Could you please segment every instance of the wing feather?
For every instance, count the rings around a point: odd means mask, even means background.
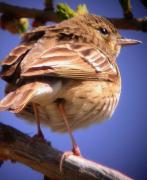
[[[18,70],[19,68],[19,64],[23,59],[29,50],[30,50],[32,46],[31,42],[30,44],[21,44],[12,50],[9,54],[4,60],[3,62],[2,60],[1,66],[2,64],[2,69],[0,73],[1,78],[2,78],[9,82],[9,81],[11,82],[15,79],[16,79],[15,77],[18,72],[16,72],[16,70],[20,71]]]
[[[100,77],[102,74],[103,78],[106,74],[111,74],[111,77],[117,75],[117,72],[116,67],[111,64],[109,58],[105,55],[99,50],[85,43],[75,43],[77,42],[72,43],[58,44],[56,43],[52,46],[50,46],[44,50],[42,40],[39,45],[34,50],[33,48],[33,52],[38,51],[36,52],[37,56],[35,57],[31,56],[32,52],[30,51],[27,56],[23,61],[21,66],[22,72],[21,76],[29,76],[44,75],[69,78],[86,79],[84,78],[96,79]],[[107,77],[108,79],[108,75],[106,75]],[[46,43],[45,46],[47,47]]]

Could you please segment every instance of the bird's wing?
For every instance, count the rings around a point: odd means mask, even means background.
[[[61,44],[60,42],[59,45],[56,41],[52,41],[49,43],[47,39],[41,39],[33,49],[26,55],[21,64],[21,76],[38,76],[42,75],[49,76],[69,78],[80,79],[97,79],[101,78],[108,79],[112,79],[114,78],[112,77],[117,75],[117,71],[115,66],[111,63],[109,59],[104,53],[88,44],[84,43],[74,42],[67,43],[67,42]]]
[[[22,38],[22,42],[8,54],[8,56],[3,60],[1,64],[2,68],[1,72],[0,73],[0,77],[1,77],[6,80],[6,81],[11,82],[16,79],[18,73],[18,77],[19,75],[19,65],[26,55],[33,47],[37,43],[38,39],[40,39],[45,33],[45,26],[43,26],[30,31],[24,34]]]
[[[13,77],[10,77],[14,75],[19,63],[21,62],[21,61],[29,50],[31,49],[32,44],[20,44],[20,45],[13,49],[4,60],[3,62],[2,60],[1,67],[2,65],[2,70],[0,74],[1,77],[7,80],[7,79],[11,79]]]

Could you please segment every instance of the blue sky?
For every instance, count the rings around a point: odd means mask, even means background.
[[[97,162],[116,169],[138,180],[143,180],[147,179],[147,143],[146,139],[147,135],[147,94],[146,96],[147,88],[146,70],[147,68],[147,33],[132,31],[121,31],[122,36],[141,40],[143,44],[135,46],[123,48],[118,58],[118,62],[122,77],[122,92],[118,108],[111,119],[100,124],[93,125],[88,128],[75,131],[74,134],[82,153],[84,157]],[[110,1],[104,0],[95,0],[91,1],[87,0],[55,0],[55,4],[61,2],[67,2],[73,9],[80,3],[86,3],[91,13],[108,17],[122,17],[122,11],[118,1],[114,0]],[[43,175],[25,166],[18,163],[13,164],[8,161],[0,168],[0,180],[7,180],[11,179],[15,180],[31,178],[33,180],[41,180]],[[2,112],[0,115],[0,122],[10,125],[32,136],[35,134],[36,129],[36,125],[29,124],[24,121],[17,118],[12,114],[7,112]],[[4,58],[10,50],[20,42],[20,38],[18,35],[14,35],[0,29],[0,60]],[[63,151],[71,149],[71,144],[67,134],[60,134],[51,132],[49,128],[44,127],[42,128],[46,138],[51,141],[53,146]],[[5,2],[22,6],[38,8],[43,8],[43,4],[41,0],[30,1],[18,0],[5,0],[0,2]],[[135,17],[142,17],[147,15],[146,11],[139,1],[132,0],[133,11]],[[0,97],[3,97],[4,82],[0,80]]]

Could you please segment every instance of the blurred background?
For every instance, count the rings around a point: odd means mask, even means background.
[[[147,129],[147,74],[146,76],[147,68],[147,33],[127,30],[120,31],[123,37],[132,38],[141,40],[144,44],[123,48],[118,58],[118,62],[122,77],[122,92],[119,104],[112,118],[111,119],[100,124],[93,125],[88,128],[75,131],[74,135],[84,157],[120,171],[132,177],[137,180],[147,180]],[[107,1],[109,0],[95,0],[91,1],[87,0],[54,0],[54,5],[60,2],[67,3],[70,7],[75,8],[79,4],[85,3],[91,13],[108,17],[124,17],[120,6],[119,1],[115,0]],[[7,180],[11,179],[16,180],[22,180],[26,179],[39,180],[43,179],[43,175],[19,163],[11,163],[10,161],[6,161],[0,169],[0,180]],[[36,127],[34,124],[29,124],[24,121],[17,118],[12,114],[7,112],[0,112],[0,122],[10,125],[31,136],[35,135]],[[63,134],[53,133],[49,128],[43,127],[42,128],[46,139],[51,141],[53,146],[63,151],[71,150],[71,145],[68,134]],[[4,58],[12,48],[14,48],[20,41],[20,36],[11,34],[8,32],[0,29],[0,61]],[[43,8],[43,0],[29,0],[31,1],[19,0],[4,0],[0,2],[4,2],[16,5],[32,8]],[[143,17],[147,14],[147,10],[142,5],[139,0],[132,0],[132,9],[135,17]],[[0,84],[0,97],[2,99],[5,83],[1,79]]]

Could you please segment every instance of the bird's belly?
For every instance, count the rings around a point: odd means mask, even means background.
[[[70,128],[74,130],[78,128],[83,128],[95,123],[101,122],[101,121],[110,117],[113,113],[117,105],[119,99],[120,93],[120,89],[115,88],[111,88],[112,84],[111,83],[99,82],[96,81],[88,83],[87,81],[84,82],[75,84],[72,86],[70,84],[63,89],[63,93],[60,93],[60,94],[59,98],[63,98],[65,101],[64,106],[68,120]],[[44,106],[40,106],[40,118],[42,123],[48,126],[54,131],[62,132],[66,132],[67,130],[63,119],[57,108],[57,104],[54,102],[49,102],[48,105]]]
[[[61,94],[60,97],[61,98],[65,99],[65,103],[64,105],[66,112],[69,124],[72,130],[79,128],[83,128],[95,123],[101,122],[101,121],[110,117],[113,113],[115,109],[119,99],[120,93],[120,89],[111,88],[112,84],[107,82],[98,82],[94,81],[89,83],[85,81],[80,84],[76,84],[75,82],[73,86],[68,85]],[[51,129],[55,131],[64,132],[66,131],[66,127],[62,117],[61,116],[59,112],[55,103],[50,103],[49,105],[45,107],[45,111],[49,119],[47,123],[51,128]]]

